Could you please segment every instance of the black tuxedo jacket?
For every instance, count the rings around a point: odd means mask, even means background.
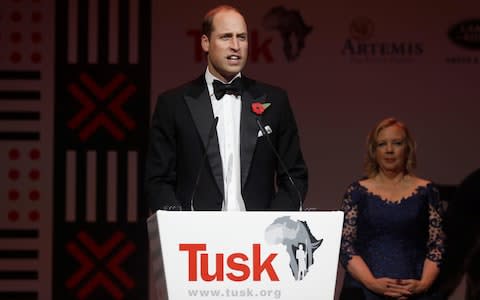
[[[178,88],[166,92],[159,96],[153,115],[148,152],[146,161],[145,186],[146,197],[152,211],[181,206],[183,210],[190,210],[191,199],[197,175],[202,165],[203,169],[193,202],[194,210],[221,210],[224,197],[222,164],[216,130],[206,150],[209,137],[209,131],[214,120],[213,112],[206,82],[203,74],[199,78]],[[268,135],[286,166],[301,195],[302,202],[306,194],[308,177],[306,165],[302,157],[296,123],[286,93],[281,89],[252,80],[242,76],[242,100],[240,130],[241,191],[247,210],[298,210],[300,201],[298,194],[285,173],[268,143],[265,136],[258,136],[259,128],[256,122],[257,115],[251,110],[251,104],[257,102],[271,104],[260,117],[263,126],[270,126],[272,132]],[[201,160],[207,150],[207,160]]]

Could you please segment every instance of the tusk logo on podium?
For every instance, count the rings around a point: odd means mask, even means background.
[[[294,221],[289,217],[279,217],[265,230],[265,237],[268,243],[276,245],[276,244],[280,244],[284,245],[290,258],[289,264],[293,277],[297,280],[303,280],[307,274],[309,269],[314,263],[313,254],[321,245],[324,239],[317,240],[312,234],[306,221]]]
[[[333,299],[336,279],[343,213],[338,211],[328,212],[311,211],[297,212],[214,212],[158,211],[148,219],[152,269],[152,274],[156,283],[158,299],[183,300],[201,298],[219,300],[248,299]]]
[[[271,281],[280,281],[272,265],[272,261],[278,255],[275,253],[270,254],[267,258],[262,261],[261,254],[261,244],[252,244],[252,254],[250,257],[247,253],[237,252],[227,255],[223,253],[217,253],[213,254],[208,252],[206,244],[179,244],[179,251],[188,251],[188,281],[198,281],[198,272],[203,281],[223,281],[225,277],[233,281],[244,281],[252,277],[253,281],[260,281],[262,273],[265,272]],[[209,265],[210,259],[214,260],[215,270],[214,274],[210,274]],[[214,255],[214,259],[209,257]],[[248,262],[251,262],[251,266],[249,266]],[[235,270],[239,274],[235,275]]]
[[[179,251],[185,251],[188,261],[188,281],[223,281],[227,279],[234,281],[245,281],[251,277],[253,281],[260,281],[262,273],[265,273],[267,278],[272,281],[279,281],[279,278],[272,263],[278,253],[272,253],[262,259],[261,250],[261,244],[258,243],[252,244],[251,253],[235,252],[230,254],[222,253],[212,253],[205,243],[192,244],[184,243],[179,243]],[[314,263],[313,256],[313,252],[320,246],[324,239],[318,240],[314,237],[305,221],[294,221],[289,217],[279,217],[265,230],[265,237],[268,243],[275,245],[280,244],[284,245],[290,258],[289,264],[293,277],[297,280],[303,280],[309,269]],[[209,260],[214,261],[215,269],[213,273],[209,269]]]

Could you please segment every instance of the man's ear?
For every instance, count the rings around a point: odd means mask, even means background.
[[[204,33],[201,37],[201,45],[204,52],[208,52],[209,50],[209,39]]]

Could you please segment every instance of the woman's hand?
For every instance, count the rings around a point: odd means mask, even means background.
[[[401,300],[408,299],[412,294],[409,288],[410,285],[408,285],[401,280],[384,277],[385,278],[376,278],[367,284],[367,288],[375,293],[386,296]]]
[[[420,294],[425,292],[428,290],[428,286],[423,283],[422,281],[414,279],[402,279],[401,281],[400,279],[400,284],[406,288],[413,294]]]

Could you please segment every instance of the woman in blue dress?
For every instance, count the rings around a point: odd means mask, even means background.
[[[415,142],[404,124],[392,118],[380,121],[370,133],[367,140],[366,179],[355,182],[349,186],[343,199],[342,208],[345,214],[340,255],[340,260],[346,271],[340,299],[350,300],[363,299],[373,300],[380,299],[444,299],[437,291],[434,284],[444,255],[445,237],[442,225],[443,210],[438,191],[431,182],[415,176],[412,172],[416,165]]]

